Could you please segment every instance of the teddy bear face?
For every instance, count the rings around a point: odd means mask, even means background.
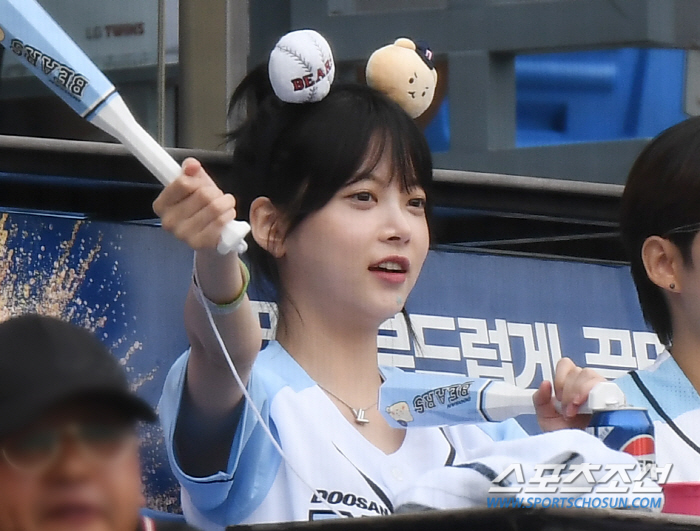
[[[437,82],[437,71],[428,64],[419,53],[414,42],[408,39],[401,38],[394,43],[377,50],[371,55],[366,68],[367,83],[374,88],[386,94],[400,105],[413,118],[420,116],[429,106],[433,99]]]
[[[410,408],[407,402],[403,401],[402,402],[398,402],[386,407],[386,411],[391,417],[393,419],[401,425],[404,426],[413,421],[414,419],[410,411]]]
[[[408,73],[408,77],[402,87],[397,86],[398,98],[407,100],[403,103],[400,103],[403,107],[413,109],[409,113],[415,118],[424,112],[433,100],[435,89],[435,70],[431,71],[423,64],[424,68],[416,68],[413,73]],[[399,85],[401,81],[399,78]]]

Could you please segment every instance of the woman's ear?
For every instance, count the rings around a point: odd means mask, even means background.
[[[680,279],[681,279],[680,271],[684,264],[682,255],[677,246],[667,239],[657,236],[650,236],[645,241],[641,249],[642,259],[647,275],[651,281],[662,289],[673,292],[679,291],[681,287]]]
[[[276,258],[282,257],[285,253],[284,242],[285,229],[282,215],[268,197],[258,197],[252,203],[250,209],[250,218],[251,232],[257,244]]]

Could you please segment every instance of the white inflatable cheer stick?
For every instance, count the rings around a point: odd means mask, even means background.
[[[400,374],[391,376],[381,387],[379,404],[380,410],[390,424],[395,427],[448,425],[492,421],[501,421],[523,414],[535,414],[535,408],[532,399],[535,389],[523,389],[505,382],[479,378],[471,378],[455,374],[426,374],[419,380],[413,377],[407,378]],[[625,397],[619,387],[612,382],[601,382],[592,389],[586,403],[579,408],[579,413],[590,413],[600,410],[622,407],[626,404]]]

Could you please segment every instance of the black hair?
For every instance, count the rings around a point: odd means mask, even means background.
[[[654,235],[666,238],[677,246],[685,263],[692,266],[691,248],[696,232],[668,234],[672,229],[700,222],[700,129],[700,117],[693,117],[668,128],[647,144],[635,161],[629,173],[622,198],[620,217],[621,235],[630,261],[632,274],[645,320],[653,329],[662,343],[668,347],[672,343],[673,334],[670,311],[662,290],[648,278],[642,259],[642,248],[646,239]]]
[[[234,144],[232,173],[228,188],[237,197],[237,209],[241,219],[247,218],[252,200],[265,195],[284,214],[288,235],[310,214],[322,208],[335,194],[361,171],[371,171],[388,148],[391,155],[392,171],[405,191],[419,185],[427,193],[429,206],[432,165],[430,150],[422,133],[411,117],[397,104],[381,93],[363,84],[336,84],[321,102],[300,104],[286,103],[278,99],[272,91],[265,66],[261,65],[246,77],[231,98],[230,113],[247,104],[249,117],[228,136]],[[254,275],[263,277],[271,286],[270,294],[278,300],[282,297],[276,260],[250,238],[248,255]]]

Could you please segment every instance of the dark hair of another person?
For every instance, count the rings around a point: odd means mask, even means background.
[[[402,189],[406,191],[418,186],[424,189],[429,198],[432,179],[432,162],[429,148],[423,135],[410,116],[394,102],[374,89],[362,84],[334,84],[329,94],[320,102],[300,104],[285,103],[274,95],[268,79],[266,64],[252,71],[235,91],[230,101],[230,113],[247,104],[247,119],[228,135],[234,146],[231,181],[224,188],[236,195],[239,218],[247,219],[252,200],[260,196],[268,197],[283,214],[288,225],[286,234],[290,233],[308,216],[324,207],[341,188],[359,176],[358,171],[370,173],[387,149],[391,153],[392,174],[399,178]],[[272,287],[278,301],[283,296],[276,261],[250,238],[248,255],[254,275],[262,275]]]
[[[686,265],[692,266],[691,245],[698,231],[668,234],[673,229],[700,222],[700,117],[694,117],[668,128],[649,143],[637,158],[630,171],[622,198],[620,224],[622,238],[631,263],[631,271],[644,317],[664,345],[670,346],[673,336],[670,311],[662,290],[649,279],[642,261],[642,246],[647,238],[654,235],[666,238],[677,246]]]

